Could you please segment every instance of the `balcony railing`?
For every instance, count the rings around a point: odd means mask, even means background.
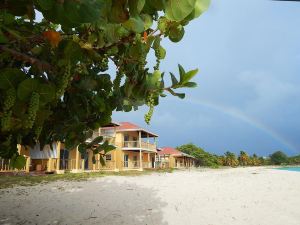
[[[92,137],[86,140],[87,142],[91,142],[93,140],[97,137],[99,136],[103,136],[104,138],[104,140],[108,140],[108,141],[115,137],[115,133],[116,134],[114,129],[101,129],[99,133],[99,131],[94,131]]]
[[[115,137],[116,134],[115,129],[101,129],[100,132],[101,137],[102,136],[109,137]]]
[[[84,159],[80,159],[78,160],[78,164],[76,168],[76,159],[60,159],[60,169],[63,170],[76,170],[76,169],[80,170],[84,169]]]
[[[140,162],[138,161],[123,161],[122,164],[125,169],[135,169],[140,168]]]
[[[185,167],[184,163],[177,163],[176,166],[176,168],[181,168]]]
[[[26,160],[26,164],[25,165],[22,169],[18,170],[11,167],[10,162],[10,160],[8,159],[4,159],[0,158],[0,172],[9,172],[20,171],[29,172],[30,162],[30,157],[25,156]]]
[[[99,170],[112,170],[116,169],[116,166],[115,161],[107,161],[106,160],[105,165],[102,165],[100,161],[101,160],[96,160],[96,162],[93,166],[95,167],[92,169]]]
[[[155,168],[169,168],[169,162],[157,161],[155,163]]]
[[[142,163],[143,167],[144,168],[152,168],[152,162],[144,162]]]
[[[140,148],[140,144],[139,141],[124,141],[122,147],[125,148]],[[143,149],[152,150],[150,151],[155,151],[156,149],[156,145],[154,144],[142,141],[141,144],[141,148]]]

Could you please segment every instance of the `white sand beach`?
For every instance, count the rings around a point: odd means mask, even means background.
[[[124,224],[133,225],[137,224],[152,225],[300,225],[300,173],[263,168],[236,168],[231,169],[176,171],[172,173],[156,173],[149,175],[132,177],[124,176],[113,176],[78,182],[55,182],[45,185],[40,185],[29,187],[17,187],[0,190],[0,224],[96,224],[115,225]]]

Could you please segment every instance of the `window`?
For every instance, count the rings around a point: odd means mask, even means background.
[[[111,154],[107,154],[105,157],[107,161],[110,161],[111,159]]]

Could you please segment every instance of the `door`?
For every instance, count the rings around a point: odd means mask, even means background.
[[[152,157],[151,161],[152,165],[152,168],[155,168],[155,157]]]
[[[124,154],[124,167],[128,168],[128,162],[129,158],[128,154]]]

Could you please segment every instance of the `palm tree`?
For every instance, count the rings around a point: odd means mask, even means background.
[[[239,164],[241,166],[246,166],[250,164],[250,160],[248,154],[244,151],[240,151],[240,154],[238,158]]]
[[[253,154],[251,158],[250,157],[251,163],[251,165],[256,166],[262,165],[262,162],[261,161],[256,154]]]
[[[238,161],[234,153],[228,151],[224,154],[225,156],[225,162],[226,166],[229,166],[234,167],[238,166]]]

